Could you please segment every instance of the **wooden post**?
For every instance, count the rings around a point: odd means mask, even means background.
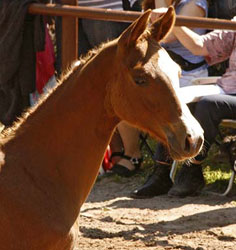
[[[66,69],[71,63],[72,62],[78,58],[78,18],[70,17],[62,17],[62,49],[61,53],[62,61],[62,71]],[[67,5],[72,5],[77,6],[78,4],[78,0],[62,0],[62,4]]]

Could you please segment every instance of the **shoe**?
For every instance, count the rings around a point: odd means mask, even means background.
[[[179,172],[177,174],[176,179],[172,188],[168,191],[168,196],[174,197],[178,197],[183,198],[187,196],[196,196],[202,189],[205,185],[205,183],[202,171],[202,167],[199,165],[193,165],[189,166],[183,165]]]
[[[147,198],[151,198],[158,195],[167,194],[169,190],[172,186],[172,182],[169,176],[170,172],[170,166],[162,165],[158,164],[154,169],[153,173],[150,175],[144,185],[134,191],[129,195],[133,198],[143,199]]]
[[[142,158],[137,158],[128,156],[123,154],[123,155],[120,156],[121,158],[126,159],[130,161],[134,167],[134,170],[130,170],[126,167],[118,163],[113,166],[111,170],[114,173],[122,177],[130,177],[137,173],[137,172],[140,168],[141,164],[143,160]]]

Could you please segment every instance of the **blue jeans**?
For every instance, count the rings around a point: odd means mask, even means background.
[[[129,23],[121,22],[106,21],[98,20],[83,19],[79,19],[79,56],[82,55],[86,54],[88,51],[94,47],[99,45],[104,42],[117,38],[129,25]]]

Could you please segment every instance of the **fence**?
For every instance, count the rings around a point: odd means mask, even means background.
[[[56,16],[62,16],[62,69],[64,69],[73,61],[77,59],[78,51],[78,18],[83,18],[105,20],[116,21],[131,22],[140,16],[140,12],[122,11],[109,10],[92,8],[82,7],[77,6],[78,4],[78,0],[62,0],[62,5],[52,4],[31,4],[28,10],[30,14],[36,14]],[[177,15],[176,22],[175,26],[180,26],[195,27],[211,29],[225,29],[236,30],[236,23],[229,20],[219,19],[179,16],[178,16]]]

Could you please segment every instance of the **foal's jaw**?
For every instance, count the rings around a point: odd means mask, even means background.
[[[181,116],[179,121],[176,123],[172,124],[171,129],[172,127],[172,131],[168,130],[166,130],[167,142],[170,154],[173,159],[181,161],[191,158],[195,157],[201,150],[203,145],[204,140],[203,131],[200,125],[199,124],[191,114],[190,114],[186,117],[185,115]]]

